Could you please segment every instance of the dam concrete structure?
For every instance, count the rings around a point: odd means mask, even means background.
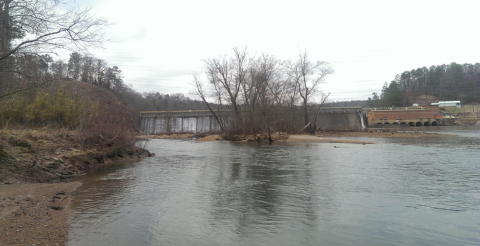
[[[428,106],[416,107],[366,108],[356,107],[334,107],[315,109],[313,108],[309,109],[310,120],[310,124],[315,125],[316,131],[354,131],[376,126],[388,125],[431,126],[442,125],[444,120],[439,111],[438,105],[426,105]],[[209,110],[185,110],[183,111],[144,111],[140,113],[141,117],[140,126],[141,131],[146,134],[171,133],[190,133],[217,132],[221,130],[217,120]],[[223,121],[223,125],[228,126],[231,112],[226,111],[215,111],[219,119]],[[295,123],[299,130],[304,126],[303,118],[298,116],[299,122]],[[301,112],[300,108],[297,113]]]
[[[170,133],[192,133],[211,132],[220,131],[221,129],[214,116],[207,110],[186,110],[184,111],[144,111],[140,112],[140,129],[143,133],[147,134]]]
[[[183,111],[144,111],[140,112],[140,128],[143,133],[148,134],[171,133],[191,133],[214,132],[222,130],[216,119],[209,110],[185,110]],[[361,107],[351,107],[349,108],[331,108],[309,109],[310,122],[315,125],[317,130],[343,130],[360,130],[366,127],[366,113]],[[214,111],[220,119],[224,121],[224,125],[228,126],[231,111]],[[300,130],[303,126],[303,118],[299,117],[302,121],[297,124]]]

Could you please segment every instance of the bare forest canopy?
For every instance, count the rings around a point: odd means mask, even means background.
[[[385,83],[379,96],[376,92],[372,93],[373,98],[368,98],[368,102],[371,107],[410,106],[412,103],[416,103],[415,98],[424,95],[426,98],[428,94],[439,100],[445,101],[452,100],[459,100],[464,104],[475,102],[480,102],[480,63],[470,64],[462,64],[452,63],[447,65],[442,65],[413,69],[410,71],[406,71],[396,76],[394,80],[389,84]]]
[[[334,71],[325,61],[311,61],[307,51],[300,51],[296,60],[281,60],[269,54],[263,54],[257,55],[244,49],[234,48],[232,54],[205,60],[207,81],[203,81],[197,76],[193,76],[198,95],[209,109],[214,116],[221,129],[232,134],[245,133],[265,132],[280,131],[297,132],[304,129],[314,132],[316,125],[317,115],[311,113],[310,107],[315,103],[320,103],[320,108],[329,96],[322,94],[321,102],[315,102],[315,95],[320,94],[320,84]],[[225,109],[232,113],[226,118],[215,109]],[[209,102],[213,100],[217,107],[214,107]]]

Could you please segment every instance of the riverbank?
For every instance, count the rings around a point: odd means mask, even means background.
[[[58,183],[54,184],[44,183],[18,184],[8,185],[0,185],[0,239],[1,245],[66,245],[69,229],[68,217],[70,213],[68,206],[72,193],[82,184],[79,182],[71,182],[69,183]]]
[[[316,132],[315,135],[305,134],[291,135],[284,133],[280,133],[278,132],[271,135],[274,142],[297,143],[317,142],[320,143],[341,143],[364,144],[372,144],[375,142],[352,139],[344,139],[347,138],[356,138],[360,137],[377,138],[420,138],[429,137],[452,136],[448,135],[435,133],[418,132],[406,132],[370,129],[372,130],[360,132],[352,132],[348,131],[342,132],[332,131],[320,132]],[[224,136],[217,134],[159,134],[155,135],[142,135],[141,138],[160,139],[192,140],[205,141],[219,141],[224,139]],[[243,136],[239,135],[234,136],[230,141],[237,142],[264,142],[268,141],[267,135],[258,134],[256,135],[247,135]]]
[[[135,162],[154,154],[136,146],[108,146],[86,145],[79,141],[78,132],[63,129],[41,130],[25,129],[21,130],[0,130],[0,245],[66,245],[69,230],[68,219],[69,213],[68,204],[71,195],[81,183],[77,182],[67,183],[68,178],[86,175],[88,171],[103,165],[122,162]]]
[[[84,175],[90,170],[99,166],[113,163],[124,162],[134,162],[153,155],[153,154],[137,146],[119,145],[104,146],[83,144],[78,136],[80,133],[63,129],[56,129],[52,130],[18,130],[0,131],[0,183],[14,184],[15,183],[47,183],[58,182],[73,177]]]

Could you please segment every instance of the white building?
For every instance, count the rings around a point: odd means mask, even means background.
[[[439,105],[439,107],[461,107],[461,102],[459,101],[441,101],[438,103],[432,103],[432,105]]]

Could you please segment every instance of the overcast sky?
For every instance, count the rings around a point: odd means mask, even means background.
[[[244,0],[240,1],[214,0],[161,1],[145,0],[128,1],[122,0],[80,1],[80,5],[88,5],[96,15],[105,17],[114,24],[107,29],[111,42],[105,44],[105,50],[92,50],[93,55],[107,61],[110,66],[119,66],[125,76],[124,81],[140,92],[157,91],[161,93],[183,93],[188,97],[194,88],[190,85],[193,74],[204,72],[204,59],[214,58],[231,53],[233,47],[247,47],[250,51],[258,53],[265,52],[282,59],[295,59],[300,49],[306,48],[312,60],[322,60],[327,62],[336,70],[321,87],[322,92],[331,92],[331,101],[356,100],[365,100],[375,91],[380,91],[383,83],[392,81],[396,74],[419,67],[452,63],[480,63],[480,31],[479,19],[480,1],[475,0],[397,1],[337,1],[314,1]]]

